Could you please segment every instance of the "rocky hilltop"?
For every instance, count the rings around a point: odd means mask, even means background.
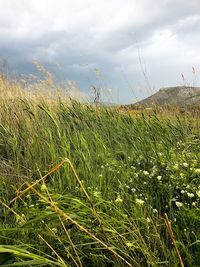
[[[175,87],[170,87],[162,88],[157,92],[151,96],[134,104],[131,104],[130,107],[135,108],[146,108],[150,107],[154,105],[164,106],[173,105],[181,107],[183,107],[200,104],[200,87],[179,86]]]

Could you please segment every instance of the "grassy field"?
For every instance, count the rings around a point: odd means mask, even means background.
[[[81,104],[75,101],[70,102],[63,96],[29,95],[20,90],[20,85],[13,85],[1,79],[0,86],[0,249],[0,266],[99,266],[133,266],[137,267],[160,266],[186,266],[191,267],[200,266],[200,138],[199,118],[189,115],[160,115],[153,111],[146,114],[142,112],[133,113],[115,108],[107,108]]]

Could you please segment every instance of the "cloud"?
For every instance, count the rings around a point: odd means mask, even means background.
[[[165,0],[161,1],[145,0],[112,0],[108,1],[92,0],[77,1],[63,0],[20,0],[16,1],[12,0],[0,1],[0,58],[6,58],[11,68],[25,73],[34,72],[33,60],[38,59],[60,79],[74,79],[81,89],[88,92],[92,84],[113,88],[114,101],[125,102],[132,102],[134,98],[141,98],[150,94],[161,86],[175,85],[181,83],[180,74],[184,73],[190,83],[193,79],[191,70],[192,66],[198,69],[200,62],[200,57],[198,51],[200,23],[200,5],[199,0],[188,1],[184,0]],[[98,80],[94,73],[95,67],[102,71],[102,81]],[[145,68],[152,88],[148,88],[147,81],[144,76],[143,72]]]

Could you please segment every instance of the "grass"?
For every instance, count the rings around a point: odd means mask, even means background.
[[[199,120],[193,116],[158,114],[152,111],[147,114],[140,112],[134,113],[115,108],[107,108],[82,104],[72,101],[62,94],[49,96],[38,93],[33,95],[25,93],[18,84],[11,84],[2,79],[0,86],[1,101],[0,107],[0,266],[145,266],[199,266],[200,258],[200,157]]]

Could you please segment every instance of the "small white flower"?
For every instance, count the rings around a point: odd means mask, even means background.
[[[194,171],[195,174],[200,174],[200,168],[195,168]]]
[[[146,218],[148,224],[149,222],[150,224],[150,220],[151,221],[149,217]]]
[[[130,190],[134,193],[137,191],[135,190],[137,189],[133,188]]]
[[[178,208],[182,207],[183,205],[184,204],[178,201],[175,202],[175,203]]]
[[[158,177],[157,175],[157,179],[159,182],[162,178],[163,177],[159,175]]]
[[[187,196],[191,198],[195,196],[194,195],[193,193],[189,193],[188,191]]]
[[[153,209],[153,213],[157,213],[159,211],[157,209]]]
[[[52,228],[51,230],[52,230],[56,235],[58,231],[57,228]]]
[[[149,175],[149,172],[144,170],[143,173],[146,177],[147,176]]]
[[[144,203],[144,200],[141,199],[137,199],[135,200],[136,204],[141,205],[145,204]]]
[[[200,191],[199,189],[196,193],[199,198],[200,198]]]
[[[186,192],[183,190],[181,190],[181,193],[184,194]]]
[[[181,165],[186,168],[188,167],[188,163],[185,162]]]
[[[123,201],[121,197],[120,196],[119,194],[115,200],[116,203],[122,203]]]
[[[97,191],[94,191],[93,193],[94,197],[98,198],[99,197],[101,196],[101,192]]]

